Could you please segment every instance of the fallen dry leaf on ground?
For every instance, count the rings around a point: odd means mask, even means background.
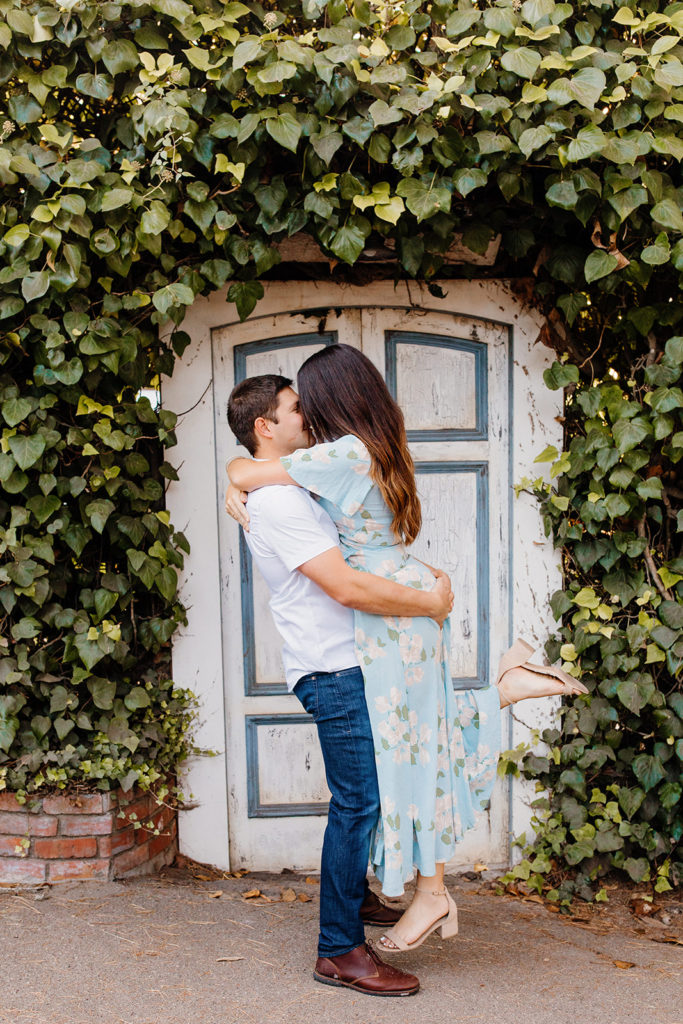
[[[296,899],[296,895],[293,889],[287,888],[282,890],[281,897],[283,902],[294,902]]]
[[[636,967],[636,963],[618,960],[614,960],[613,963],[615,967],[622,969],[628,969]]]
[[[224,957],[217,958],[216,962],[232,962],[244,960],[245,958],[241,956],[230,956]]]
[[[302,902],[308,902],[312,900],[312,897],[307,894],[303,893],[299,893],[298,896],[298,900]]]
[[[304,881],[308,884],[312,884],[317,885],[319,884],[319,879],[311,876],[307,876]]]
[[[477,862],[473,867],[474,872],[482,872],[488,870],[488,866],[485,864]]]
[[[657,913],[659,908],[655,906],[651,900],[648,900],[640,896],[636,896],[629,901],[629,905],[632,912],[635,916],[644,917],[652,915]]]
[[[215,891],[207,893],[207,896],[211,898],[220,898],[223,894],[224,893],[221,890]]]
[[[262,896],[261,891],[257,888],[256,888],[243,893],[243,898],[248,899],[256,898]]]

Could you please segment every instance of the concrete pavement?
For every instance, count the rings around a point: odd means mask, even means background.
[[[672,898],[666,923],[636,920],[623,903],[596,914],[586,907],[575,921],[550,912],[541,904],[495,895],[487,885],[453,876],[447,880],[459,907],[461,934],[447,942],[434,935],[414,953],[393,958],[421,978],[421,993],[408,999],[378,999],[316,984],[312,978],[317,930],[318,886],[315,877],[294,874],[227,877],[191,864],[182,869],[164,869],[159,875],[111,883],[68,883],[39,890],[0,890],[0,928],[3,969],[0,1024],[400,1024],[628,1024],[683,1024],[683,943],[683,904]],[[263,895],[244,897],[255,889]]]

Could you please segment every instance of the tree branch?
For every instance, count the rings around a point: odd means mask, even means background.
[[[638,536],[646,540],[646,545],[644,553],[644,558],[654,585],[663,597],[668,600],[673,600],[673,594],[665,587],[660,578],[650,549],[645,527],[646,516],[644,515],[639,521],[637,527],[637,532]]]

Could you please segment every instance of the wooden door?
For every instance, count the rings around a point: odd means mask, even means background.
[[[224,463],[239,451],[227,426],[226,401],[234,382],[257,373],[278,372],[294,378],[303,359],[324,345],[342,342],[359,347],[379,368],[404,412],[423,506],[424,526],[414,550],[418,556],[450,573],[456,597],[452,621],[451,663],[454,687],[484,687],[508,637],[509,462],[507,328],[488,321],[402,308],[341,309],[318,323],[308,317],[284,315],[213,332],[214,374],[219,484],[224,478]],[[232,520],[220,516],[224,662],[226,691],[230,852],[231,866],[267,870],[318,864],[328,794],[315,728],[284,684],[279,641],[268,610],[266,586],[253,568],[245,544]],[[500,863],[506,859],[506,817],[502,792],[496,795],[489,818],[467,837],[459,850],[458,861],[484,857]]]

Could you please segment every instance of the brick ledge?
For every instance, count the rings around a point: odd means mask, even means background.
[[[174,809],[158,804],[154,796],[136,787],[127,793],[120,789],[103,793],[54,794],[30,798],[26,804],[20,804],[13,793],[0,793],[0,887],[82,880],[112,880],[155,872],[173,861],[177,853],[177,814]],[[148,820],[154,824],[151,830],[145,827]],[[136,828],[135,822],[142,822],[144,827]],[[159,828],[160,835],[154,835],[154,828]]]

